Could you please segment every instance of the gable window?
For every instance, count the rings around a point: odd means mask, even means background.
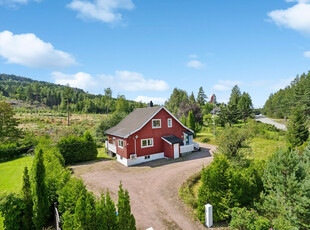
[[[124,143],[122,139],[121,141],[119,138],[118,143],[118,147],[123,148],[124,147]]]
[[[168,128],[171,128],[172,126],[172,118],[168,118],[167,124],[168,122]]]
[[[161,128],[161,119],[153,119],[152,122],[152,128]]]
[[[141,142],[141,148],[153,147],[153,138],[148,138],[150,139],[142,139]]]

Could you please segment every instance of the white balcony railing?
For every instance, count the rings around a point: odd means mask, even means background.
[[[185,153],[194,151],[194,144],[192,144],[188,145],[180,146],[180,153]]]
[[[107,141],[105,143],[106,148],[110,151],[114,153],[116,153],[116,145],[114,145],[110,143]]]

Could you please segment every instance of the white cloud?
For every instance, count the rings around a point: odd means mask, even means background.
[[[237,81],[225,80],[219,80],[218,83],[213,86],[213,89],[217,91],[227,91],[231,90],[232,87],[236,85],[240,85],[238,86],[245,84],[241,81]]]
[[[282,26],[293,29],[302,33],[310,34],[310,0],[287,0],[287,2],[294,2],[298,3],[288,9],[282,10],[282,9],[269,12],[268,15],[278,26]]]
[[[55,49],[52,44],[43,41],[39,39],[36,35],[31,33],[14,35],[11,31],[4,31],[0,33],[0,54],[3,58],[7,59],[7,63],[11,63],[23,65],[29,67],[41,67],[60,68],[70,66],[76,64],[76,62],[73,56],[65,52]]]
[[[167,99],[168,98],[156,97],[140,96],[138,96],[135,100],[136,102],[140,102],[149,103],[151,101],[155,104],[163,105]]]
[[[204,64],[197,60],[192,60],[188,62],[187,65],[188,67],[193,68],[199,69],[204,67]]]
[[[130,0],[100,0],[88,1],[74,0],[69,4],[68,3],[67,7],[78,12],[78,17],[83,18],[88,18],[98,20],[105,23],[112,23],[117,22],[122,20],[122,14],[117,11],[122,10],[131,10],[135,7],[134,6],[133,2]]]
[[[198,55],[194,54],[190,54],[189,57],[190,58],[198,58]]]
[[[99,86],[98,81],[93,77],[90,74],[82,72],[79,72],[75,74],[66,74],[59,72],[52,72],[51,74],[56,84],[66,85],[68,84],[72,87],[74,87],[79,88],[84,90],[89,91],[95,87]]]
[[[306,51],[305,53],[304,51],[304,55],[306,58],[310,58],[310,51]]]
[[[106,84],[116,88],[119,89],[126,91],[164,91],[169,89],[169,86],[165,81],[161,80],[145,79],[143,75],[143,74],[135,72],[125,71],[115,71],[115,75],[100,75],[102,79]]]
[[[281,89],[283,89],[288,86],[290,85],[290,83],[295,79],[293,78],[288,78],[286,79],[282,79],[278,80],[276,84],[272,85],[270,88],[273,90],[277,91]]]

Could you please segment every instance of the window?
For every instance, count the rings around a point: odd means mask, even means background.
[[[161,128],[161,119],[153,119],[152,122],[152,128]]]
[[[142,139],[141,142],[141,148],[153,147],[153,138],[148,138],[150,139]]]
[[[118,147],[123,148],[124,146],[123,140],[118,140]]]
[[[171,128],[172,126],[172,118],[168,118],[168,127]]]
[[[145,159],[150,159],[150,156],[145,156]]]

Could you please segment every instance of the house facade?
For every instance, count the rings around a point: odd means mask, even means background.
[[[140,108],[135,110],[114,127],[106,131],[108,135],[108,139],[106,142],[106,148],[110,155],[116,156],[117,160],[121,163],[127,166],[135,165],[145,162],[162,158],[167,158],[174,159],[179,158],[182,154],[199,149],[199,145],[193,141],[194,132],[185,126],[164,107],[150,107],[148,108]]]

